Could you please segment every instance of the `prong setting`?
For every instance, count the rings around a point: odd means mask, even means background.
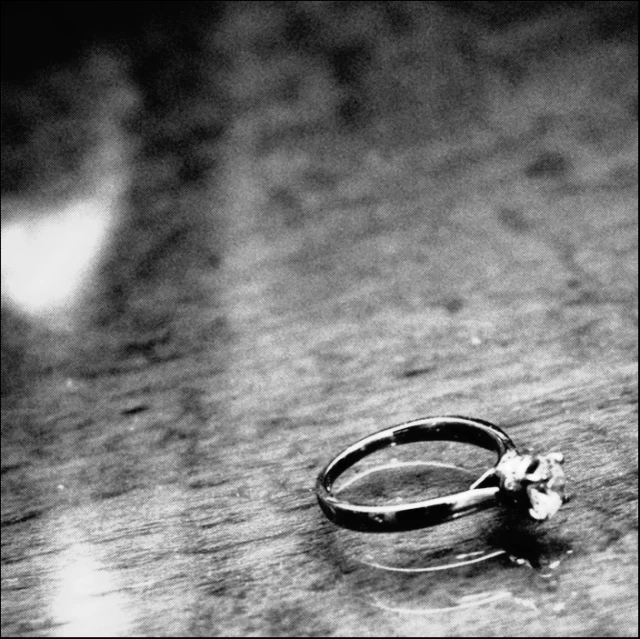
[[[500,460],[495,469],[500,481],[501,494],[508,502],[517,504],[526,510],[531,519],[538,521],[544,521],[555,515],[566,500],[565,488],[566,480],[562,466],[565,457],[560,453],[552,453],[545,455],[522,455],[513,450],[505,454]]]

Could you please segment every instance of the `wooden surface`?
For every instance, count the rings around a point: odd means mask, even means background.
[[[633,87],[634,46],[608,42],[532,62],[517,87],[488,81],[483,118],[437,141],[419,136],[394,146],[383,136],[322,130],[294,139],[270,131],[273,115],[258,107],[238,116],[226,137],[224,173],[210,209],[223,212],[220,264],[194,267],[168,327],[134,338],[124,329],[92,342],[87,333],[59,336],[31,326],[30,349],[56,365],[42,366],[2,402],[2,635],[186,634],[220,635],[575,635],[637,635],[637,92]],[[323,518],[312,492],[316,474],[335,452],[377,429],[417,417],[438,414],[468,414],[500,424],[521,448],[564,452],[571,500],[552,521],[531,528],[494,513],[418,534],[365,536],[337,529]],[[414,568],[455,563],[463,553],[505,552],[484,562],[438,572],[400,573],[365,565],[373,563]],[[464,459],[474,468],[483,466],[471,451]],[[49,354],[50,343],[61,344],[62,356]],[[439,459],[426,446],[417,456]]]

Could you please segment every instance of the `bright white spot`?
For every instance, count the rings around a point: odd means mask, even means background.
[[[35,214],[29,213],[22,217],[3,224],[0,249],[1,255],[2,299],[8,301],[27,314],[39,316],[69,310],[95,270],[98,255],[104,246],[115,219],[110,200],[88,199],[72,203],[57,212]]]
[[[533,600],[529,599],[525,599],[517,597],[514,596],[514,601],[515,601],[525,607],[535,611],[539,611],[538,607],[537,606]]]
[[[112,574],[94,558],[95,548],[85,542],[72,545],[62,556],[58,574],[59,581],[56,594],[52,604],[52,614],[58,624],[56,628],[60,636],[75,637],[92,637],[128,635],[131,627],[126,600],[122,593],[118,591]]]

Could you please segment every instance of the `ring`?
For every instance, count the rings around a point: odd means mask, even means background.
[[[443,416],[418,419],[383,430],[356,442],[334,458],[319,475],[316,484],[316,492],[320,508],[330,520],[341,527],[363,532],[393,532],[413,530],[437,525],[491,507],[506,505],[526,514],[533,520],[542,521],[554,515],[565,501],[565,476],[561,467],[565,458],[560,452],[541,455],[520,454],[507,434],[495,425],[481,420],[455,416]],[[357,504],[339,499],[331,489],[336,479],[357,462],[376,451],[392,446],[414,443],[423,441],[449,441],[469,444],[497,452],[498,458],[496,465],[487,471],[465,491],[443,497],[410,503],[375,506]]]

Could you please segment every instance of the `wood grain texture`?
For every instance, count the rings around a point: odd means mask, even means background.
[[[238,117],[226,140],[222,205],[226,224],[220,265],[194,268],[167,334],[152,333],[148,339],[116,332],[102,354],[87,334],[62,337],[29,329],[44,353],[55,341],[67,355],[2,402],[2,635],[106,634],[323,636],[637,635],[637,118],[597,86],[601,70],[629,55],[623,45],[606,43],[589,55],[568,53],[534,64],[508,100],[501,84],[488,90],[484,123],[466,126],[440,142],[417,137],[414,144],[378,145],[376,138],[323,129],[301,137],[288,137],[289,123],[272,136],[272,113],[262,105]],[[571,500],[552,521],[531,528],[493,512],[420,533],[370,537],[337,529],[324,519],[312,493],[317,473],[333,454],[369,432],[416,417],[439,414],[472,415],[501,425],[522,449],[565,452]],[[364,565],[391,557],[414,567],[450,561],[462,552],[505,550],[491,561],[437,573],[393,573]],[[580,105],[573,89],[578,84],[594,92]]]

